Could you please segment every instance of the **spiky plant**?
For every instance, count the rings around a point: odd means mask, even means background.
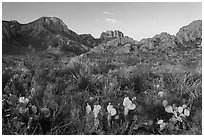
[[[189,97],[189,99],[193,100],[200,96],[201,96],[201,91],[202,93],[201,87],[202,89],[202,79],[201,75],[189,73],[190,72],[187,72],[183,73],[167,73],[163,74],[164,77],[165,87],[167,90],[174,94],[179,94],[180,96],[184,96],[184,95]]]
[[[95,88],[94,82],[92,78],[92,75],[86,71],[84,66],[82,64],[75,62],[71,62],[68,66],[67,68],[74,81],[75,85],[76,83],[75,91],[79,92],[83,91],[87,91],[95,95],[97,94],[97,92]]]

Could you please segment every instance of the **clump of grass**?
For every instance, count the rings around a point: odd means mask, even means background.
[[[201,75],[189,73],[187,72],[185,73],[165,73],[163,74],[164,78],[165,86],[166,89],[173,94],[176,94],[182,96],[188,96],[189,99],[193,100],[200,96],[201,96],[202,90],[201,91],[202,83],[202,79]]]

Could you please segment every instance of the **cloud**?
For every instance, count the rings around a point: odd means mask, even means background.
[[[117,24],[121,22],[116,19],[108,18],[106,18],[105,21],[113,24]]]
[[[108,11],[104,11],[104,14],[107,15],[114,15],[114,13]]]

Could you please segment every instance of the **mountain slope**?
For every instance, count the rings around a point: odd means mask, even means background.
[[[179,41],[182,45],[190,46],[191,45],[201,45],[202,41],[202,20],[197,20],[190,23],[190,24],[181,28],[176,35]]]
[[[81,39],[82,44],[86,45],[91,48],[95,47],[96,46],[100,43],[100,39],[96,39],[90,34],[83,34],[79,35]]]
[[[3,55],[10,54],[8,55],[21,54],[25,54],[31,51],[47,51],[51,52],[55,54],[59,54],[63,53],[67,54],[71,53],[72,54],[79,55],[89,51],[93,48],[93,52],[97,49],[97,52],[103,52],[104,47],[108,53],[108,49],[109,50],[114,53],[115,52],[119,53],[124,52],[128,53],[130,49],[141,50],[139,51],[145,52],[156,51],[154,52],[163,51],[168,51],[172,52],[173,49],[184,47],[192,47],[192,48],[201,46],[202,38],[202,21],[200,20],[194,21],[188,25],[181,28],[175,36],[169,34],[165,32],[158,34],[151,38],[143,39],[138,42],[129,37],[124,35],[121,31],[118,30],[102,32],[99,39],[94,38],[91,34],[83,34],[79,35],[73,31],[69,29],[61,19],[54,17],[42,17],[27,24],[21,24],[16,21],[2,21],[2,45]],[[94,48],[95,46],[99,46],[99,48]],[[124,47],[122,46],[127,45]]]
[[[202,22],[198,21],[195,21],[184,27],[185,28],[192,28],[187,31],[181,33],[182,28],[178,31],[177,35],[171,35],[165,32],[158,34],[151,38],[143,39],[141,41],[137,41],[127,36],[125,36],[121,31],[122,35],[114,38],[113,33],[115,31],[106,31],[101,34],[101,43],[97,46],[93,48],[88,52],[83,54],[82,56],[76,57],[83,62],[90,60],[96,64],[99,62],[111,63],[119,67],[124,66],[133,66],[139,63],[150,64],[148,65],[156,66],[169,64],[174,66],[178,65],[185,64],[185,62],[196,62],[196,63],[200,62],[202,55],[202,51],[200,47],[194,44],[201,44],[202,38]],[[180,42],[181,38],[186,36],[184,35],[190,36],[189,39],[183,39]],[[194,34],[198,34],[196,38]],[[190,51],[188,48],[185,47],[190,47]],[[191,39],[189,43],[190,37]]]
[[[76,33],[68,28],[63,22],[61,19],[54,17],[41,17],[41,18],[37,20],[27,24],[21,24],[16,21],[3,21],[2,28],[3,26],[2,38],[3,36],[3,54],[24,54],[30,50],[31,49],[37,51],[41,51],[46,50],[49,46],[60,49],[60,51],[65,53],[70,52],[72,52],[76,54],[80,54],[86,52],[90,49],[88,43],[82,44],[83,39]],[[21,51],[18,50],[20,47]]]

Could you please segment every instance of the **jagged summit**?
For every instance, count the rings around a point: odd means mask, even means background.
[[[117,30],[111,31],[113,30],[107,30],[109,31],[103,32],[101,33],[100,38],[104,39],[109,38],[114,38],[123,37],[124,35],[121,31]]]

